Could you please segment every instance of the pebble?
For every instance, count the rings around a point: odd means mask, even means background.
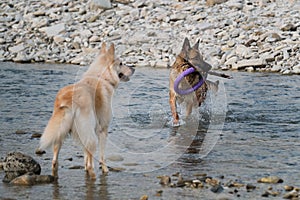
[[[299,195],[299,191],[293,190],[283,195],[283,198],[286,199],[298,199]]]
[[[279,195],[281,193],[277,191],[267,190],[260,196],[265,197],[267,197],[271,196],[275,197]]]
[[[256,188],[256,186],[251,184],[247,184],[246,186],[246,190],[249,192],[255,190]]]
[[[210,189],[213,193],[220,193],[225,189],[220,185],[216,185],[214,186]]]
[[[216,179],[211,178],[207,178],[206,177],[205,182],[212,186],[215,186],[220,185],[220,181]]]
[[[285,185],[284,187],[285,191],[291,191],[295,188],[293,186]]]
[[[155,196],[160,197],[162,196],[163,192],[163,190],[160,190],[156,191],[156,192]]]
[[[18,130],[14,133],[17,134],[26,134],[29,133],[23,130]]]
[[[162,185],[167,185],[171,183],[171,179],[170,176],[164,175],[160,177],[160,182],[158,182]]]
[[[109,171],[114,172],[121,172],[127,170],[125,168],[119,167],[109,167]]]
[[[267,185],[261,185],[258,187],[250,183],[245,184],[240,181],[236,180],[230,180],[225,183],[222,181],[226,181],[223,175],[217,177],[219,178],[214,178],[209,176],[205,173],[197,173],[193,175],[198,178],[194,179],[187,179],[183,178],[181,173],[177,172],[172,174],[175,180],[171,180],[170,176],[166,175],[156,177],[160,179],[160,184],[165,188],[176,188],[180,187],[185,188],[189,188],[195,190],[209,190],[219,196],[218,200],[219,199],[231,199],[234,197],[238,197],[245,198],[243,191],[244,192],[248,192],[259,191],[263,190],[264,192],[259,196],[264,197],[278,197],[286,199],[298,199],[300,196],[300,188],[288,185],[283,186],[284,190],[283,189],[271,184],[282,183],[283,181],[282,179],[276,176],[270,176],[261,178],[256,182],[263,183],[272,183]],[[158,190],[154,196],[158,197],[162,197],[162,190]],[[251,194],[251,198],[260,199],[256,194]],[[230,190],[231,187],[235,190]],[[177,183],[175,182],[177,177]],[[246,196],[249,197],[248,193]]]
[[[76,169],[74,170],[79,169],[84,169],[84,166],[77,165],[69,167],[69,169]]]
[[[148,200],[148,196],[146,195],[144,195],[140,197],[140,200]]]
[[[258,71],[268,71],[287,74],[300,74],[300,69],[296,67],[299,63],[300,53],[300,31],[299,16],[300,2],[283,0],[269,1],[254,0],[245,2],[238,0],[212,0],[200,1],[196,0],[180,1],[166,0],[162,1],[126,0],[111,1],[107,0],[75,0],[71,3],[58,1],[46,3],[42,1],[29,0],[26,4],[16,0],[4,0],[1,10],[0,18],[5,19],[0,21],[0,61],[68,63],[83,65],[88,65],[94,57],[84,49],[99,49],[103,41],[112,42],[116,44],[117,53],[124,63],[140,66],[167,67],[172,65],[185,37],[195,42],[199,38],[201,42],[199,48],[205,59],[211,57],[215,69]],[[290,66],[290,71],[284,70],[286,66]],[[15,13],[24,13],[23,18]],[[7,3],[14,6],[5,6]]]
[[[269,177],[264,177],[259,179],[257,182],[260,183],[269,183],[274,184],[279,183],[283,183],[283,179],[280,178],[276,176],[267,176]]]
[[[112,155],[108,157],[107,156],[107,160],[114,162],[119,162],[124,160],[124,158],[122,156],[118,155]]]
[[[43,135],[40,133],[33,133],[31,136],[31,138],[39,138]]]

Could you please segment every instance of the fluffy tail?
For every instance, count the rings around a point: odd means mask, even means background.
[[[39,149],[43,150],[48,148],[54,144],[62,143],[65,138],[70,131],[70,130],[72,126],[72,115],[70,111],[69,110],[69,113],[67,108],[60,108],[59,112],[54,112],[48,123],[40,140],[40,145]]]

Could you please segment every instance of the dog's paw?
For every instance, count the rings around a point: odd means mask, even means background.
[[[179,121],[175,122],[173,121],[171,125],[173,127],[179,127],[180,125]]]
[[[102,173],[104,174],[108,174],[109,170],[108,170],[107,166],[102,166]]]
[[[177,120],[174,120],[169,123],[171,127],[178,127],[186,123],[185,122],[185,121],[181,119]]]
[[[89,176],[91,180],[96,180],[96,176],[95,172],[90,170],[88,173]]]
[[[103,174],[108,174],[109,170],[107,166],[105,164],[101,163],[100,162],[100,167],[99,167],[102,171]]]

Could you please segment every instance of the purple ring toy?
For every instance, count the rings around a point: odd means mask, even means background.
[[[186,90],[179,89],[179,84],[185,76],[186,76],[196,71],[195,70],[193,67],[191,67],[189,68],[179,75],[176,79],[174,83],[174,88],[175,92],[179,94],[180,95],[185,95],[189,94],[193,92],[202,86],[204,82],[205,82],[203,76],[202,78],[199,82],[190,88],[188,89],[184,89]]]

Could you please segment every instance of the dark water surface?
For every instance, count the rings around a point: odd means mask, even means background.
[[[145,194],[151,199],[216,199],[220,195],[225,195],[234,199],[259,199],[268,185],[257,183],[257,179],[265,176],[276,175],[284,180],[284,184],[272,185],[274,189],[283,190],[283,185],[292,185],[300,187],[300,143],[299,139],[300,129],[300,76],[284,76],[276,74],[229,72],[235,79],[229,80],[218,79],[221,81],[218,95],[210,94],[205,104],[189,120],[183,120],[181,127],[172,127],[168,102],[168,69],[138,68],[130,82],[121,84],[115,94],[113,105],[113,116],[106,151],[107,162],[109,166],[122,169],[122,172],[111,172],[106,177],[97,169],[98,179],[93,183],[86,177],[83,169],[68,169],[75,166],[83,166],[83,154],[80,147],[69,137],[65,142],[60,153],[59,181],[54,184],[23,187],[8,185],[0,182],[0,199],[8,198],[17,199],[138,199]],[[34,154],[40,139],[31,138],[32,133],[41,133],[51,115],[55,96],[59,88],[78,80],[85,69],[69,65],[0,63],[0,100],[0,156],[2,160],[8,152],[17,150],[32,156],[42,165],[42,174],[51,174],[51,150],[41,157]],[[246,184],[250,183],[260,187],[251,193],[241,188],[238,193],[230,194],[231,188],[227,188],[220,194],[213,193],[208,189],[172,188],[160,186],[158,175],[171,175],[179,171],[185,178],[195,178],[194,174],[205,173],[220,180],[225,183],[233,179]],[[161,197],[154,195],[160,190],[164,191]],[[16,130],[23,130],[26,134],[16,134]],[[5,174],[0,170],[0,179]]]

